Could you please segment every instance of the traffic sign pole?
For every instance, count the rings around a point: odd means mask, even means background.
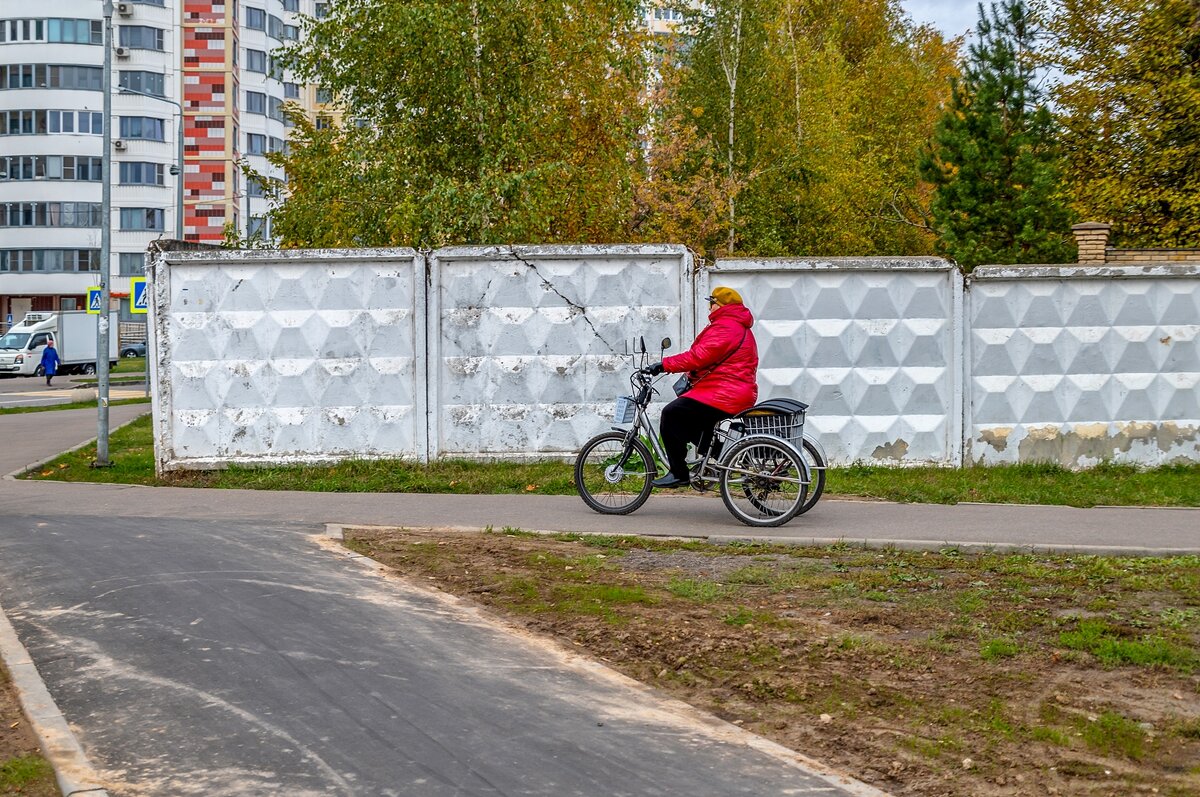
[[[110,334],[109,291],[111,260],[111,236],[112,218],[111,209],[112,157],[112,104],[113,0],[103,0],[103,63],[102,86],[103,93],[102,110],[102,214],[100,268],[100,304],[97,327],[97,371],[98,413],[97,454],[93,467],[109,467],[109,346]]]

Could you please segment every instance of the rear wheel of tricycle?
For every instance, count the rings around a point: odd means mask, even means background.
[[[807,492],[805,469],[795,449],[788,443],[778,438],[763,435],[744,438],[735,443],[721,459],[720,493],[727,508],[742,524],[758,527],[772,527],[781,525],[793,519],[803,509]]]
[[[605,514],[628,514],[642,506],[652,491],[651,483],[656,471],[651,454],[641,441],[617,430],[598,435],[587,442],[576,459],[574,470],[575,485],[582,499],[595,511]]]

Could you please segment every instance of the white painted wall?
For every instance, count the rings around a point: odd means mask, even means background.
[[[762,259],[722,260],[704,274],[703,298],[717,284],[737,289],[757,319],[753,329],[760,350],[759,398],[790,397],[810,404],[805,431],[819,439],[833,463],[845,464],[857,460],[884,463],[958,464],[960,454],[962,403],[959,374],[963,282],[959,270],[946,261],[933,258],[838,258],[834,259]]]
[[[790,396],[810,404],[807,430],[821,441],[833,462],[930,463],[1053,461],[1083,467],[1105,459],[1151,464],[1200,460],[1200,266],[983,268],[965,282],[952,264],[933,258],[729,260],[699,271],[683,246],[469,247],[442,249],[425,256],[409,249],[164,253],[152,263],[152,371],[158,462],[164,468],[384,457],[526,457],[571,455],[589,437],[608,428],[613,399],[627,392],[632,341],[640,335],[653,347],[665,335],[675,340],[674,353],[691,342],[707,315],[701,299],[718,283],[738,289],[757,318],[761,398]]]
[[[978,269],[971,275],[967,297],[969,401],[967,460],[991,464],[1035,460],[1056,462],[1070,466],[1089,466],[1105,460],[1153,465],[1200,458],[1200,265],[1156,266],[1052,267],[994,267]]]

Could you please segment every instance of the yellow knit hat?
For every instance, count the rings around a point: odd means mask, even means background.
[[[714,289],[709,297],[709,301],[715,301],[718,305],[723,306],[733,304],[742,304],[742,299],[739,293],[732,289],[727,287],[722,286]]]

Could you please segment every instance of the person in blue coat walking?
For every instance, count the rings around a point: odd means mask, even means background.
[[[50,387],[52,378],[56,373],[61,360],[55,346],[53,339],[49,339],[42,355],[41,364],[46,380],[46,385]]]

